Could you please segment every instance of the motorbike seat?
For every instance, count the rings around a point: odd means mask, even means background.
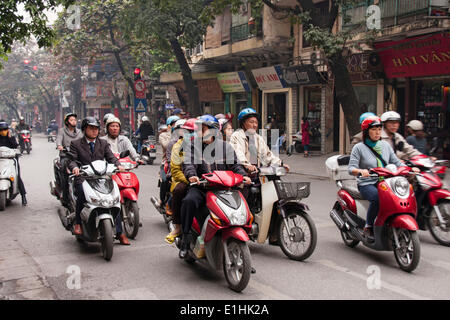
[[[343,180],[342,183],[342,189],[346,191],[356,200],[363,200],[363,198],[358,189],[356,180]]]

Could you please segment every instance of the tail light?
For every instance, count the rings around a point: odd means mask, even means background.
[[[151,150],[152,149],[155,149],[155,146],[154,145],[150,145]]]

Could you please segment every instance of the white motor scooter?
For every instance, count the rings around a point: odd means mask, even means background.
[[[96,242],[100,242],[104,259],[108,261],[112,258],[113,252],[113,245],[115,233],[114,229],[116,217],[120,214],[121,207],[120,200],[120,192],[116,182],[110,177],[118,171],[116,166],[103,160],[97,160],[88,165],[82,166],[80,170],[80,174],[85,180],[82,184],[86,200],[84,207],[81,213],[83,235],[76,235],[77,241]],[[65,228],[74,234],[73,230],[75,223],[75,212],[70,212],[66,208],[65,212],[59,211],[60,218]],[[72,208],[76,208],[76,199],[74,187],[75,174],[69,177],[69,194]]]
[[[3,146],[0,149],[0,211],[4,211],[7,203],[14,199],[19,193],[18,186],[18,176],[16,162],[17,162],[16,157],[18,156],[16,150]]]
[[[247,200],[251,211],[255,217],[250,234],[249,235],[250,239],[260,244],[266,243],[267,238],[277,239],[271,244],[279,244],[283,252],[291,259],[299,261],[305,260],[314,252],[317,241],[317,233],[315,225],[312,219],[307,212],[310,208],[300,200],[308,197],[310,193],[310,182],[285,182],[280,179],[287,173],[284,167],[271,166],[259,168],[260,186],[252,186],[250,189],[250,194]]]

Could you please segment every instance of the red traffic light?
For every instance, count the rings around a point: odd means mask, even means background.
[[[136,75],[140,75],[141,71],[141,69],[139,68],[135,68],[134,73]]]
[[[37,66],[33,66],[33,70],[36,71],[37,71]]]
[[[28,65],[30,62],[27,58],[25,61],[24,59],[24,64]]]

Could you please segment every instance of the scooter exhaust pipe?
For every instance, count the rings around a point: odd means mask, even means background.
[[[337,226],[340,230],[343,230],[345,225],[345,223],[341,217],[340,216],[335,209],[334,209],[330,211],[330,216],[333,221]]]

